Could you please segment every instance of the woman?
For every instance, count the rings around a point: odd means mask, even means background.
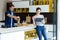
[[[40,14],[41,10],[42,9],[38,7],[37,9],[36,7],[36,15],[32,17],[33,23],[35,26],[36,24],[36,29],[39,39],[40,40],[42,40],[42,34],[44,36],[44,40],[47,40],[46,34],[44,26],[45,23],[44,16]]]

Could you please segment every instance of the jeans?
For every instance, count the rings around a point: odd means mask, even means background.
[[[44,26],[37,26],[36,29],[39,39],[40,40],[42,40],[42,34],[44,38],[44,40],[47,40],[46,34]]]

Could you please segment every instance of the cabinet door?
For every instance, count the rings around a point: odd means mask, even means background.
[[[1,40],[24,40],[24,31],[16,31],[18,32],[13,32],[9,33],[1,34]]]

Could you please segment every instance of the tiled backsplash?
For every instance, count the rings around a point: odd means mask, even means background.
[[[26,21],[26,16],[28,16],[28,14],[29,14],[29,15],[31,18],[31,24],[32,22],[32,15],[33,17],[36,13],[14,13],[17,15],[15,16],[20,16],[21,18],[21,22]],[[40,13],[44,15],[44,17],[48,18],[47,19],[47,23],[45,24],[53,24],[53,14],[55,13],[47,13],[43,12],[45,13]]]

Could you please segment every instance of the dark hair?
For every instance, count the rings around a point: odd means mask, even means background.
[[[13,7],[11,6],[15,7],[13,6],[15,5],[11,4],[10,3],[9,7]]]
[[[37,12],[37,10],[41,10],[40,6],[39,8],[38,6],[36,9]]]

